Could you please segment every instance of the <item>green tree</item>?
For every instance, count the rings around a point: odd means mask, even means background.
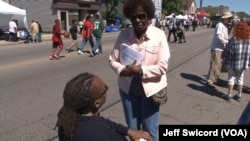
[[[162,0],[162,14],[168,15],[166,14],[168,14],[167,7],[167,1],[169,0]]]
[[[181,8],[182,0],[162,0],[162,13],[166,14],[167,15],[173,13],[177,14],[181,13]]]
[[[102,15],[103,18],[104,16],[107,21],[107,24],[115,23],[115,20],[117,19],[111,18],[110,19],[110,15],[113,14],[123,15],[119,13],[118,10],[119,6],[117,5],[122,4],[123,4],[125,0],[105,0],[105,3],[106,9],[105,9],[101,11]]]
[[[239,18],[247,18],[248,16],[248,14],[242,11],[238,12],[236,12]]]
[[[216,12],[214,10],[211,10],[207,12],[210,13],[210,16],[216,16]]]
[[[114,13],[118,13],[118,9],[117,8],[119,4],[120,3],[124,3],[125,0],[105,0],[105,3],[106,9],[103,13],[104,15],[102,16],[106,17],[106,20],[109,16],[110,15]]]

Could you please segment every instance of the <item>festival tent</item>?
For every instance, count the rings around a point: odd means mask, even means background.
[[[176,14],[173,13],[171,14],[170,15],[165,17],[166,18],[170,18],[174,17],[172,16]]]
[[[210,14],[203,10],[196,10],[197,18],[200,19],[204,18],[205,17],[210,17]]]
[[[185,20],[189,19],[188,18],[188,16],[186,15],[182,16],[184,15],[178,15],[177,14],[176,19]]]
[[[174,14],[176,17],[176,19],[182,20],[187,19],[188,19],[188,16],[186,15],[182,16],[184,15],[176,15],[173,13],[171,15],[164,17],[168,19],[173,17]]]
[[[26,15],[26,10],[18,8],[5,2],[1,0],[0,1],[0,29],[4,30],[4,31],[8,29],[9,27],[9,21],[13,18],[17,20],[18,22],[18,28],[21,29],[28,29]]]

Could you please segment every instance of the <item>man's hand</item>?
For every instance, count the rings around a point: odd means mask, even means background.
[[[146,140],[147,141],[152,141],[152,139],[149,133],[141,130],[135,130],[129,129],[128,131],[128,135],[132,141],[139,141],[140,138],[142,138]]]

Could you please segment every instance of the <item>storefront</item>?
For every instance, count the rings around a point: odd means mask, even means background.
[[[86,17],[86,14],[93,14],[100,10],[101,9],[101,5],[99,1],[88,1],[74,0],[76,1],[68,0],[53,0],[53,4],[52,6],[53,8],[58,10],[57,12],[58,16],[61,21],[61,26],[62,30],[68,30],[71,24],[71,22],[73,19],[82,20]]]

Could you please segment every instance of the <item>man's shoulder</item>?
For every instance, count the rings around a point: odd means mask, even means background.
[[[222,22],[218,22],[220,23],[217,23],[216,28],[220,28],[220,29],[225,27],[226,29],[226,27]]]
[[[76,25],[72,25],[70,28],[70,30],[72,30],[78,27],[74,26]]]

